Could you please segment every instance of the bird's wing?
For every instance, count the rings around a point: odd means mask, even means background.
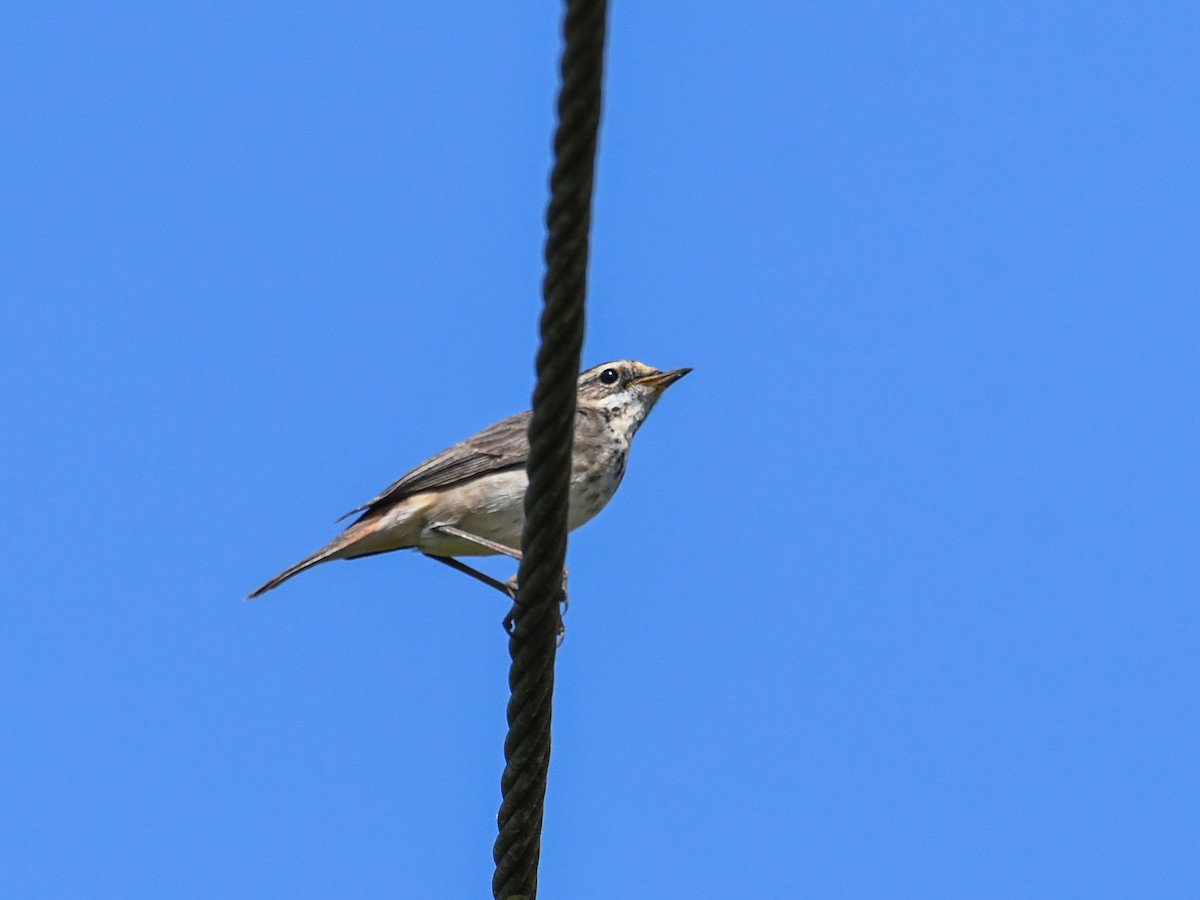
[[[530,415],[528,411],[499,422],[430,458],[403,476],[377,497],[342,516],[338,521],[361,511],[370,515],[416,493],[448,487],[485,474],[525,467],[529,449],[527,433]]]

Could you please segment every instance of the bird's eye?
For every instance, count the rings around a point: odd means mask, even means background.
[[[619,379],[619,374],[615,368],[607,368],[601,372],[599,378],[602,384],[609,385],[615,384]]]

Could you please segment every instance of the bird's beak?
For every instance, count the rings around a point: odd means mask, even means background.
[[[636,384],[644,384],[653,387],[660,391],[664,390],[669,386],[691,372],[693,368],[687,367],[665,372],[659,372],[640,377],[633,382]]]

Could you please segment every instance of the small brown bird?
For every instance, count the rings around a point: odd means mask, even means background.
[[[330,560],[355,558],[412,548],[504,591],[512,589],[458,561],[454,557],[502,554],[518,558],[523,521],[530,411],[499,422],[432,457],[395,482],[379,496],[346,515],[362,515],[325,547],[282,572],[248,595],[254,599],[310,567]],[[688,367],[664,372],[635,361],[615,361],[591,368],[579,376],[569,503],[568,526],[572,531],[592,519],[612,498],[623,477],[633,437],[667,387],[691,371]]]

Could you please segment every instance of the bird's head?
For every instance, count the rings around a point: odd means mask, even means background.
[[[578,403],[580,407],[588,407],[598,410],[615,426],[623,430],[630,438],[636,432],[666,388],[690,372],[692,368],[681,368],[664,372],[636,361],[622,360],[602,364],[585,371],[578,378]]]

